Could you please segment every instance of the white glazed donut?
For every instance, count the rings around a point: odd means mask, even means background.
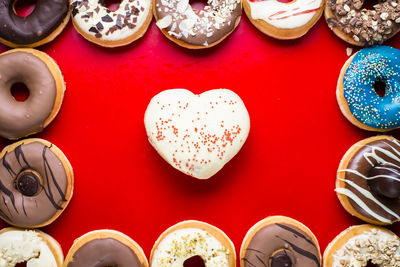
[[[183,221],[169,228],[159,237],[151,251],[150,262],[150,267],[183,267],[185,261],[195,256],[200,256],[203,260],[206,267],[236,267],[236,258],[234,246],[228,237],[219,229],[206,223],[198,221]]]
[[[366,224],[350,227],[338,235],[327,247],[324,253],[324,267],[364,267],[371,263],[381,267],[400,267],[400,240],[398,236],[385,228],[375,226]]]
[[[16,264],[26,262],[28,267],[61,267],[63,263],[63,255],[62,250],[57,241],[50,236],[38,230],[22,230],[15,228],[5,228],[0,231],[0,267],[14,267]]]
[[[249,115],[243,102],[238,95],[228,89],[218,89],[207,91],[197,96],[186,89],[173,89],[163,91],[151,99],[146,111],[144,121],[149,141],[161,156],[174,167],[186,174],[201,179],[207,179],[219,171],[240,150],[247,138],[250,127]]]
[[[244,0],[244,8],[247,15],[251,22],[262,32],[272,37],[279,39],[294,39],[303,36],[318,20],[322,14],[325,0],[294,0],[288,3],[283,3],[276,0]]]
[[[113,47],[126,45],[143,36],[147,29],[152,18],[152,0],[123,0],[116,11],[111,11],[100,3],[102,0],[71,0],[72,20],[76,29],[83,37],[92,42],[105,47]]]

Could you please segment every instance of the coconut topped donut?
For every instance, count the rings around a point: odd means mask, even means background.
[[[167,37],[179,45],[193,49],[211,47],[219,43],[233,31],[238,24],[240,20],[242,5],[240,0],[208,0],[208,5],[204,7],[204,10],[193,10],[188,0],[155,0],[154,14],[157,21],[157,25]]]
[[[11,228],[3,228],[0,232],[0,266],[3,267],[26,266],[33,267],[61,267],[64,259],[62,250],[59,244],[55,239],[41,231],[35,230],[23,230],[9,227]],[[19,264],[26,262],[26,265],[21,265]]]
[[[363,7],[364,0],[331,0],[333,1],[328,1],[325,10],[325,16],[329,26],[337,36],[351,44],[361,46],[369,46],[383,43],[383,42],[392,37],[400,30],[400,6],[397,0],[389,0],[381,1],[375,5],[372,11]]]

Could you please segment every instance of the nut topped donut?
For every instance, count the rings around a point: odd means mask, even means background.
[[[400,220],[400,142],[396,139],[390,136],[377,136],[362,140],[352,146],[345,154],[340,163],[337,174],[336,187],[337,196],[345,209],[351,214],[367,222],[380,225],[389,224]]]
[[[236,267],[236,258],[234,246],[228,237],[219,229],[206,223],[198,221],[183,221],[167,229],[158,239],[153,247],[150,257],[150,267],[180,267],[184,266],[185,261],[197,256],[201,257],[206,267]]]
[[[35,47],[40,46],[51,41],[60,34],[67,24],[69,20],[69,5],[68,0],[38,0],[32,13],[25,17],[19,17],[14,10],[14,5],[19,0],[0,0],[0,42],[11,47]]]
[[[10,227],[0,230],[0,266],[3,267],[26,266],[33,267],[61,267],[64,259],[63,253],[60,245],[53,237],[39,230],[25,230]]]
[[[385,0],[375,4],[373,10],[363,8],[364,0],[331,0],[326,2],[325,15],[328,25],[338,37],[351,44],[359,46],[369,46],[381,44],[399,32],[400,28],[400,6],[398,0]]]
[[[281,2],[277,0],[244,0],[243,3],[244,9],[252,24],[262,32],[272,37],[279,39],[293,39],[298,38],[306,34],[311,27],[319,20],[323,12],[324,0],[297,0],[286,3]]]
[[[101,0],[71,0],[72,20],[77,31],[86,39],[96,44],[106,47],[114,47],[126,45],[143,36],[147,29],[152,19],[152,0],[122,0],[117,10],[112,11],[103,5]]]
[[[324,267],[361,267],[370,266],[369,263],[376,264],[373,266],[384,267],[396,267],[400,266],[400,240],[397,235],[385,228],[368,225],[359,225],[350,227],[338,235],[327,247],[324,253]]]
[[[120,232],[112,230],[95,230],[97,231],[92,231],[82,236],[76,240],[70,249],[64,263],[63,267],[92,267],[107,266],[130,267],[148,267],[148,263],[145,254],[139,245],[129,237]]]
[[[24,48],[11,50],[0,55],[0,136],[10,139],[16,139],[42,131],[56,116],[61,106],[65,89],[65,83],[61,72],[58,66],[54,60],[44,53],[37,50]],[[17,83],[22,83],[26,85],[29,90],[29,96],[24,102],[20,102],[15,99],[11,92],[11,87]]]
[[[376,46],[362,49],[347,60],[340,73],[337,85],[336,95],[339,106],[343,114],[351,123],[360,128],[371,131],[388,131],[400,127],[400,86],[398,85],[400,81],[400,66],[397,61],[400,56],[400,50],[387,46]],[[379,84],[384,84],[384,95],[378,94]]]
[[[188,0],[155,0],[154,7],[154,15],[157,21],[157,25],[162,31],[165,36],[179,45],[191,49],[197,49],[215,46],[228,36],[236,27],[240,21],[242,5],[240,0],[207,0],[208,5],[204,7],[204,10],[196,10],[192,8]]]
[[[61,214],[68,204],[72,196],[73,190],[73,175],[72,168],[69,162],[62,152],[56,146],[42,139],[27,139],[13,144],[4,148],[0,155],[0,217],[10,224],[20,227],[29,228],[33,228],[45,226],[51,223]]]
[[[241,262],[241,267],[317,267],[321,266],[321,258],[318,241],[311,231],[305,226],[296,220],[282,216],[271,216],[260,221],[251,228],[246,235],[243,241],[240,254]]]

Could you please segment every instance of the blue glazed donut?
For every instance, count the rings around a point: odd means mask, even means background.
[[[338,81],[337,92],[337,97],[340,108],[347,119],[360,128],[373,131],[388,131],[400,127],[400,50],[386,46],[377,46],[369,48],[364,48],[351,57],[347,61],[343,67]],[[374,88],[377,82],[385,85],[385,93],[381,97]]]

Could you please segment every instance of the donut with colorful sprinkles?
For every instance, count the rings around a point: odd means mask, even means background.
[[[399,66],[400,50],[386,46],[377,46],[370,48],[365,48],[359,51],[347,60],[342,69],[339,76],[336,93],[339,106],[344,116],[353,124],[365,130],[382,132],[391,130],[400,127],[400,64]],[[384,89],[384,94],[379,92]]]

